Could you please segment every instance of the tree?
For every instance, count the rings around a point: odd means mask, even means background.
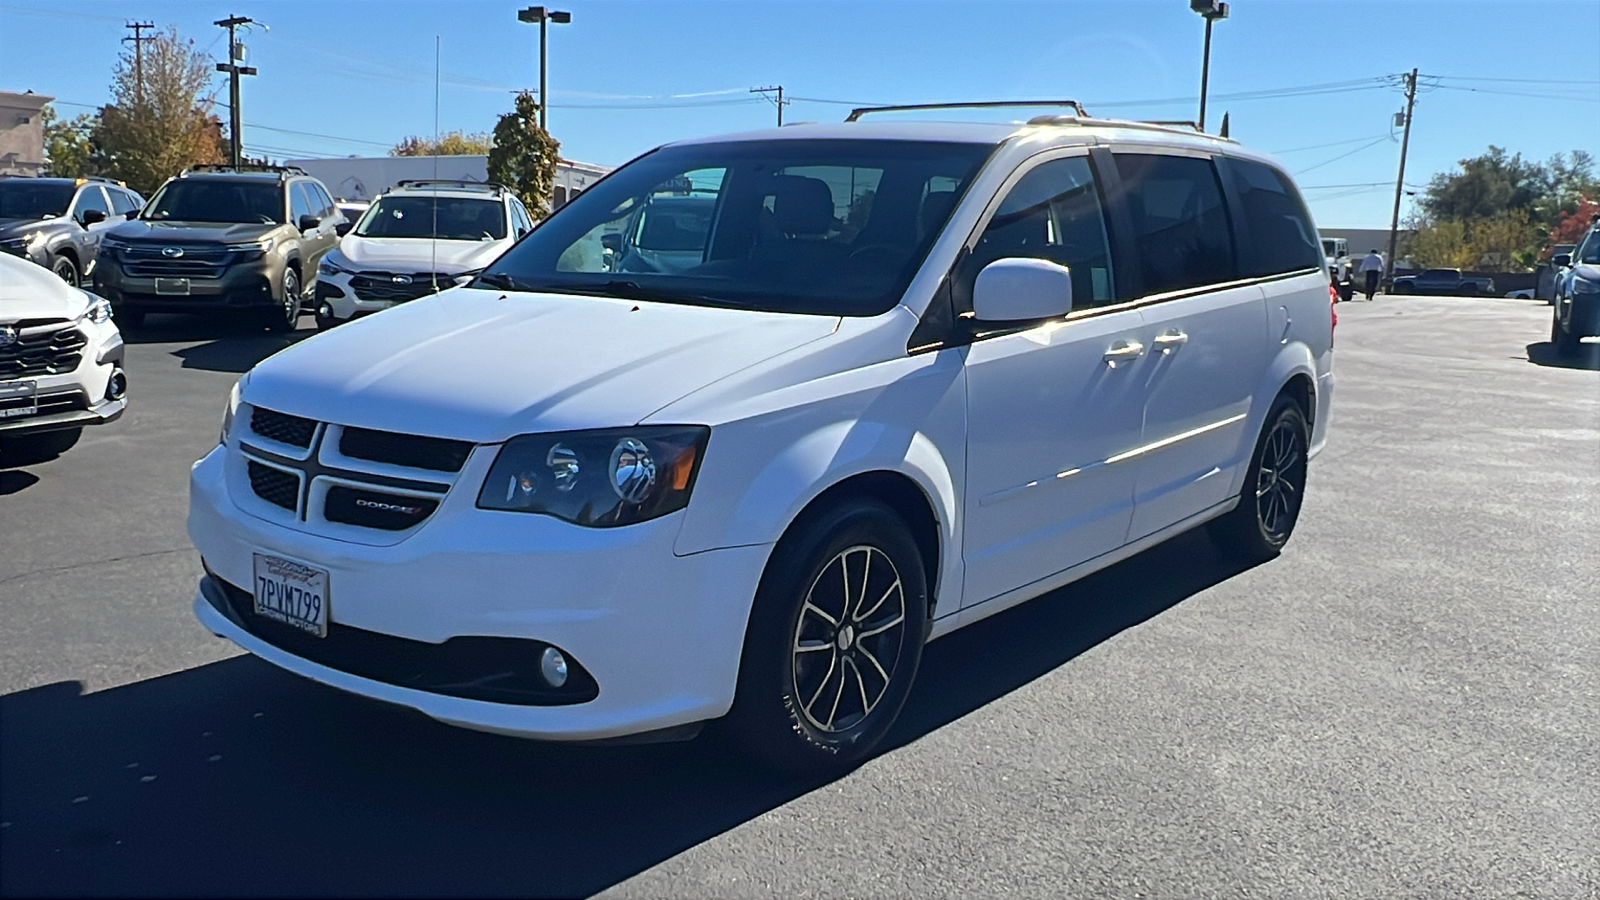
[[[85,113],[64,121],[60,120],[52,106],[46,105],[41,112],[44,135],[45,154],[49,162],[48,175],[58,177],[79,177],[99,173],[92,135],[98,123],[97,116]]]
[[[524,92],[517,95],[514,111],[500,116],[493,133],[493,146],[488,155],[487,167],[489,179],[506,185],[517,194],[535,218],[543,218],[549,214],[559,156],[559,144],[537,123],[538,105],[530,93]]]
[[[167,178],[194,164],[222,162],[221,130],[216,117],[210,114],[214,102],[208,89],[212,76],[212,61],[194,47],[194,41],[181,39],[174,25],[147,40],[142,60],[142,84],[136,72],[132,49],[122,51],[113,72],[112,103],[102,109],[93,139],[103,149],[105,171],[141,193],[149,194]]]
[[[1420,268],[1471,268],[1465,225],[1460,219],[1448,219],[1432,221],[1415,216],[1406,226],[1413,231],[1403,256]]]
[[[1600,204],[1594,200],[1585,198],[1578,201],[1570,212],[1563,212],[1549,235],[1549,243],[1552,247],[1557,244],[1577,244],[1587,232],[1596,216],[1600,216]]]
[[[436,139],[414,136],[408,136],[388,152],[393,156],[484,155],[491,151],[493,144],[492,136],[486,132],[470,133],[452,131]]]

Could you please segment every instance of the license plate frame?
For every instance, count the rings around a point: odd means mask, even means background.
[[[328,634],[330,573],[325,569],[269,553],[255,552],[253,556],[252,607],[255,615],[324,639]]]
[[[155,282],[155,293],[159,295],[176,296],[189,296],[191,292],[191,283],[188,277],[156,277]]]
[[[0,420],[29,417],[38,413],[38,389],[36,380],[0,381],[0,402],[22,399],[23,403],[16,406],[0,409]]]

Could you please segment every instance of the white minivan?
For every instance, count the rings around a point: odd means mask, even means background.
[[[1205,523],[1223,549],[1259,561],[1279,553],[1301,509],[1309,459],[1324,445],[1332,385],[1333,301],[1316,229],[1282,166],[1227,139],[1145,123],[1048,116],[1021,125],[902,122],[806,125],[671,144],[645,154],[585,191],[466,285],[304,341],[257,365],[231,392],[219,446],[193,466],[189,531],[205,563],[194,611],[209,630],[299,675],[474,729],[561,741],[686,738],[710,721],[760,758],[800,769],[833,769],[860,761],[887,732],[911,690],[925,643]],[[671,233],[672,264],[612,246],[639,209],[670,194],[710,202],[708,223]]]

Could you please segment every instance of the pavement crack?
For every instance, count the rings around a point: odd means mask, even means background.
[[[182,547],[128,555],[36,569],[0,578],[0,585],[42,574],[74,570],[91,566],[190,551],[193,547]]]

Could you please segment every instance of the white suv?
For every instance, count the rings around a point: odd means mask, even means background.
[[[1289,538],[1301,506],[1309,458],[1324,445],[1332,380],[1333,300],[1315,227],[1281,166],[1228,140],[1140,123],[1046,116],[1024,125],[930,123],[811,125],[672,144],[640,157],[577,197],[467,286],[305,341],[256,366],[230,396],[220,445],[194,466],[189,531],[208,569],[193,607],[206,628],[304,677],[475,729],[554,740],[685,737],[712,719],[761,757],[804,769],[851,765],[884,737],[911,688],[925,643],[1205,523],[1225,549],[1256,560],[1274,556]],[[695,266],[615,252],[614,236],[663,193],[715,200]],[[679,254],[689,238],[663,226],[662,240]]]
[[[23,465],[44,461],[63,453],[77,442],[85,426],[105,424],[117,420],[126,408],[128,381],[123,368],[124,346],[119,330],[113,322],[110,304],[104,299],[67,283],[51,271],[15,257],[0,253],[0,465]]]
[[[532,229],[532,221],[521,201],[501,185],[465,181],[427,180],[403,182],[374,201],[356,224],[319,263],[315,293],[315,309],[318,328],[327,329],[345,321],[465,283]]]

